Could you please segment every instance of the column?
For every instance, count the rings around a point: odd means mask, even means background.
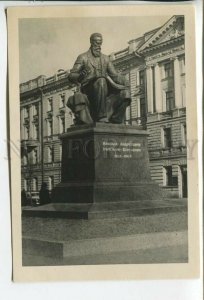
[[[141,118],[139,117],[141,117],[140,104],[140,97],[137,97],[137,117]]]
[[[140,70],[136,69],[136,86],[139,86],[140,82],[139,84],[139,71]]]
[[[162,112],[162,96],[161,81],[160,68],[158,64],[158,62],[155,66],[155,97],[156,111],[158,112]]]
[[[182,101],[181,86],[180,69],[178,57],[177,56],[174,60],[174,82],[175,98],[175,107],[177,108],[181,108],[182,106]]]
[[[148,113],[153,113],[153,83],[152,68],[151,66],[147,66],[146,72],[147,84],[147,99],[148,109]]]
[[[131,105],[129,105],[126,110],[126,114],[125,118],[128,123],[131,123]]]
[[[137,122],[140,126],[141,122],[141,118],[140,120],[141,116],[141,112],[140,101],[140,97],[137,97],[137,113],[138,121]]]

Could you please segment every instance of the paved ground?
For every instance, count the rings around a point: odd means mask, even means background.
[[[172,231],[187,230],[187,212],[178,212],[176,213],[166,213],[151,215],[122,218],[109,219],[89,220],[78,220],[58,219],[44,218],[22,217],[22,233],[26,236],[43,238],[67,241],[71,239],[80,239],[100,237],[108,237],[153,232],[165,232]]]
[[[145,264],[168,263],[187,263],[188,261],[187,245],[180,245],[182,246],[163,247],[143,250],[114,253],[103,255],[94,255],[75,257],[59,259],[58,258],[44,257],[29,255],[23,255],[23,266],[40,266],[47,265],[45,266],[64,265],[89,265],[112,264]]]
[[[74,220],[60,219],[42,218],[22,217],[22,228],[23,236],[39,239],[62,241],[66,242],[87,239],[117,237],[139,234],[147,235],[155,233],[162,233],[166,232],[167,237],[174,231],[183,232],[187,232],[187,212],[171,212],[152,215],[140,216],[124,218],[89,220]],[[109,264],[132,263],[136,264],[163,263],[183,263],[188,261],[188,248],[186,240],[176,245],[172,245],[168,247],[161,245],[148,249],[124,251],[115,253],[110,251],[108,254],[98,254],[70,257],[66,257],[62,259],[54,257],[50,258],[25,254],[23,248],[23,265],[68,265],[101,264]]]

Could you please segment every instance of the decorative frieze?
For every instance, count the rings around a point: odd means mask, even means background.
[[[175,57],[175,55],[178,56],[184,54],[185,47],[183,46],[185,45],[180,45],[182,46],[172,48],[165,51],[162,51],[156,54],[149,56],[148,55],[145,59],[147,65],[151,64],[155,64],[162,61],[163,60],[169,59]]]

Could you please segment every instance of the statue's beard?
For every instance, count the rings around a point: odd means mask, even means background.
[[[99,57],[101,54],[101,48],[97,47],[91,47],[92,53],[95,57]]]

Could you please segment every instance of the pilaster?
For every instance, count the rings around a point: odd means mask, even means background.
[[[175,96],[175,107],[177,108],[181,108],[182,106],[182,101],[181,86],[180,69],[178,57],[176,57],[173,59],[174,65],[174,80]]]
[[[147,99],[148,109],[148,113],[153,113],[153,81],[152,66],[147,66],[146,70],[147,86]]]
[[[155,96],[156,100],[155,98],[156,110],[158,112],[162,112],[162,95],[161,84],[161,80],[160,67],[158,63],[155,66]]]

